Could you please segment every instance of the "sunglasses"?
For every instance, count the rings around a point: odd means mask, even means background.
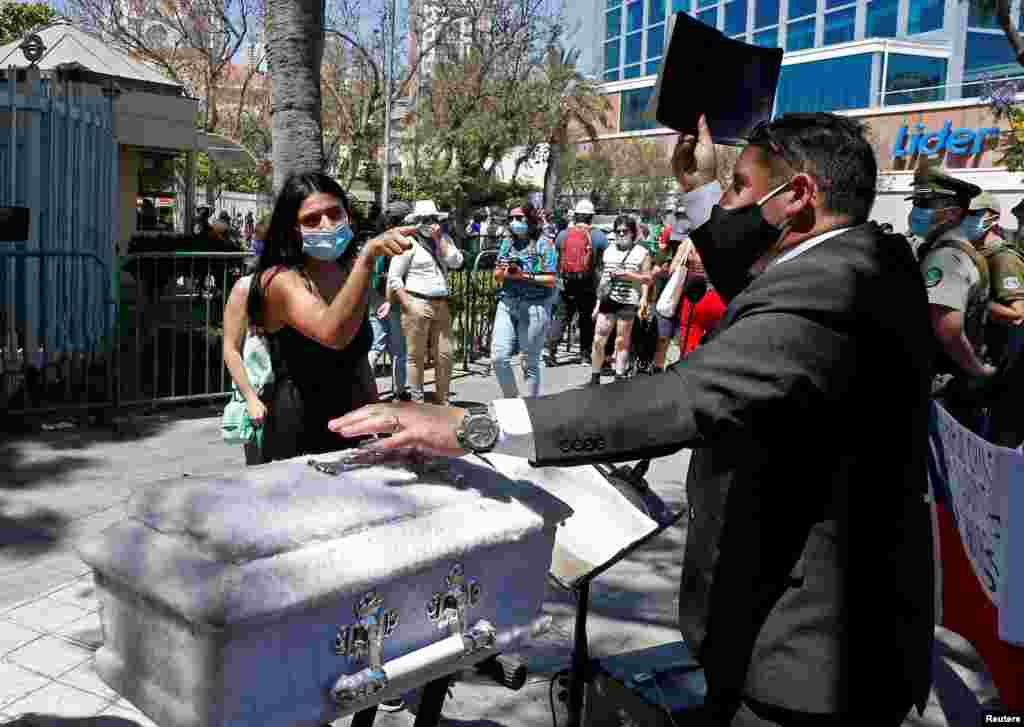
[[[348,221],[348,217],[343,208],[339,205],[319,212],[313,212],[299,217],[299,225],[306,228],[314,228],[319,227],[324,216],[327,216],[330,223],[335,224]]]
[[[435,216],[422,216],[418,218],[419,224],[436,224],[440,222],[440,218]]]
[[[628,232],[627,228],[614,228],[614,233],[618,235],[624,235]]]

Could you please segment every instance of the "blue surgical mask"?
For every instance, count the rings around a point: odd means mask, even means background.
[[[333,261],[341,258],[348,248],[354,237],[351,227],[347,224],[340,224],[332,231],[302,231],[302,253],[323,261]]]
[[[961,224],[961,228],[962,232],[968,241],[975,242],[984,236],[988,230],[983,224],[984,220],[983,216],[976,216],[972,215],[965,218]]]
[[[522,236],[526,234],[528,230],[528,223],[521,221],[513,221],[510,225],[510,229],[513,235]]]
[[[917,237],[925,239],[934,227],[936,210],[913,206],[908,218],[908,224],[910,232]]]

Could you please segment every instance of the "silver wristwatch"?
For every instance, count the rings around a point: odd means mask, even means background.
[[[497,421],[490,413],[486,406],[473,406],[468,409],[459,428],[455,432],[457,440],[462,448],[471,453],[480,454],[492,451],[500,436],[500,428]]]

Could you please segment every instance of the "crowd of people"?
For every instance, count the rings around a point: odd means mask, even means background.
[[[594,225],[594,203],[583,199],[567,214],[518,205],[502,216],[493,208],[480,209],[466,228],[466,236],[492,238],[497,245],[494,275],[498,289],[491,344],[493,370],[505,398],[521,395],[512,362],[520,356],[526,396],[539,396],[543,369],[564,363],[590,365],[589,387],[599,385],[605,374],[620,382],[631,375],[663,373],[673,340],[683,359],[713,332],[727,305],[706,274],[701,257],[689,234],[693,224],[683,203],[667,205],[657,220],[629,213],[617,216],[609,233]],[[965,427],[1004,446],[1020,446],[1024,430],[1014,414],[1024,383],[1019,362],[1024,346],[1024,254],[1000,227],[1001,207],[996,198],[971,184],[922,165],[916,176],[906,238],[921,265],[937,347],[935,396]],[[448,215],[424,199],[407,214],[385,216],[380,227],[392,231],[408,245],[399,256],[374,256],[368,287],[363,293],[369,336],[368,369],[359,368],[357,380],[369,392],[371,379],[382,374],[385,353],[390,356],[393,398],[417,402],[429,401],[424,383],[429,351],[434,367],[433,403],[448,404],[453,354],[448,273],[465,265],[467,258],[447,230]],[[326,214],[316,226],[324,249],[310,248],[300,220],[301,250],[291,241],[275,240],[268,223],[253,227],[253,246],[258,249],[264,274],[282,261],[308,260],[299,269],[308,291],[326,305],[356,259],[356,246],[344,249],[326,239],[344,226]],[[244,346],[255,345],[245,334],[266,330],[252,327],[242,309],[249,306],[250,276],[244,277],[230,295],[226,316],[225,362],[254,425],[264,422],[269,403],[246,377]],[[326,284],[327,298],[303,271],[321,261],[343,269],[342,277]],[[574,326],[578,333],[579,353],[565,360],[556,352]],[[335,188],[331,194],[348,220],[348,199]],[[297,441],[282,450],[282,454],[300,453],[304,446]],[[330,364],[352,366],[359,358],[349,355]],[[267,454],[249,453],[249,462],[266,461]],[[275,370],[295,368],[280,360]],[[307,338],[326,343],[298,327]]]

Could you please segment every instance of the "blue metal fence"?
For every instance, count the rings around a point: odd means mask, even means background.
[[[111,100],[96,86],[44,80],[37,71],[9,68],[0,82],[0,206],[21,206],[30,209],[29,239],[24,242],[6,242],[0,229],[0,409],[8,413],[112,405],[114,366],[114,316],[112,268],[115,205],[117,200],[117,148],[114,140]]]

